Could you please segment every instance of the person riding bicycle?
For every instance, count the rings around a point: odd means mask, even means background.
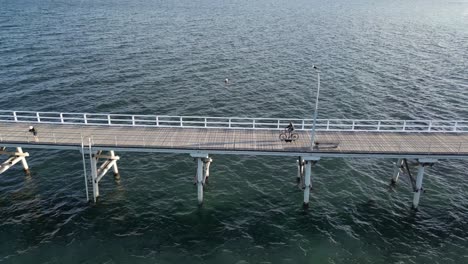
[[[299,134],[295,133],[293,133],[295,129],[293,123],[291,122],[290,121],[288,125],[284,130],[279,136],[280,140],[288,142],[291,142],[296,140],[299,138]]]
[[[290,138],[294,130],[294,126],[291,121],[290,123],[289,121],[289,124],[286,128],[286,129],[289,134],[289,136]]]

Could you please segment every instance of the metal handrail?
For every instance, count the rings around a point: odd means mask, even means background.
[[[94,113],[44,112],[0,110],[0,122],[36,123],[53,124],[78,124],[87,125],[110,126],[153,127],[169,127],[202,128],[243,129],[278,130],[282,129],[291,122],[295,125],[296,129],[300,131],[307,131],[312,129],[312,119],[264,118],[232,117],[177,116],[157,115],[139,115]],[[318,119],[316,126],[317,131],[345,131],[368,132],[434,132],[455,133],[468,132],[468,120],[377,120],[355,119]]]

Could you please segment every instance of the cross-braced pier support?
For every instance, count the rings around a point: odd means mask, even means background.
[[[202,153],[198,153],[196,154],[191,154],[191,156],[197,160],[197,172],[196,176],[197,194],[198,203],[201,205],[203,202],[203,192],[204,186],[207,182],[209,175],[209,170],[212,160],[209,156],[208,154]]]
[[[310,198],[310,191],[312,187],[311,180],[311,171],[312,165],[315,165],[320,159],[320,157],[303,157],[304,162],[305,164],[305,168],[302,168],[305,170],[304,183],[304,200],[303,205],[306,209],[308,207]]]
[[[5,147],[1,147],[3,148],[0,148],[0,155],[9,155],[10,157],[4,162],[0,165],[0,174],[6,171],[17,163],[21,161],[24,169],[25,173],[29,174],[30,172],[28,164],[25,158],[29,156],[29,153],[25,152],[24,153],[21,147],[17,147],[15,152],[8,152]]]
[[[95,203],[99,194],[99,182],[106,174],[112,167],[114,171],[114,175],[117,180],[120,178],[118,169],[117,162],[121,157],[115,155],[114,151],[109,151],[109,155],[103,155],[101,150],[96,152],[90,151],[90,159],[91,171],[93,191],[93,198]],[[98,167],[99,159],[105,159],[105,161]]]
[[[419,205],[420,198],[423,191],[422,187],[425,169],[425,167],[431,166],[438,161],[436,159],[432,159],[426,158],[417,160],[418,164],[418,170],[417,174],[416,179],[412,176],[411,170],[407,159],[400,158],[394,165],[393,175],[391,181],[391,185],[395,185],[398,181],[400,175],[405,175],[408,177],[412,187],[413,193],[414,191],[413,197],[412,208],[417,209]]]
[[[432,166],[438,160],[434,159],[419,159],[418,172],[417,176],[416,181],[413,198],[413,206],[412,204],[413,209],[417,209],[419,204],[420,197],[423,190],[422,186],[425,168],[426,167],[428,166]]]

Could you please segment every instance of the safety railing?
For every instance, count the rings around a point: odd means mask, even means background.
[[[49,112],[15,111],[0,110],[0,122],[44,123],[49,124],[70,124],[112,126],[155,127],[211,128],[242,129],[252,129],[281,130],[291,122],[294,126],[296,130],[311,130],[313,126],[313,119],[263,118],[229,117],[176,116],[156,115],[101,114],[91,113],[71,113]],[[468,132],[468,121],[464,120],[456,120],[452,121],[440,120],[384,120],[318,119],[316,125],[316,130],[321,131],[356,131],[381,132]]]

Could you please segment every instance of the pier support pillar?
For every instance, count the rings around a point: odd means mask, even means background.
[[[310,161],[306,161],[305,175],[304,182],[304,204],[303,202],[304,207],[308,207],[309,203],[310,195],[311,175],[311,165],[312,165]]]
[[[196,158],[197,164],[196,184],[197,186],[197,198],[200,206],[203,202],[203,189],[205,182],[206,177],[209,167],[205,166],[204,161],[210,159],[208,155],[209,154],[201,153],[197,153],[195,154],[191,154],[192,157]]]
[[[312,187],[311,180],[311,171],[312,165],[314,165],[319,161],[320,157],[304,157],[305,164],[305,168],[304,187],[304,200],[303,205],[306,209],[308,207],[310,198],[310,191]]]
[[[416,209],[418,208],[420,197],[422,190],[422,186],[424,171],[424,164],[419,164],[418,168],[418,172],[416,182],[416,190],[414,191],[413,202],[413,208]]]
[[[96,158],[97,153],[90,153],[90,163],[92,179],[93,193],[93,198],[95,203],[97,202],[97,198],[99,195],[99,185],[97,169],[97,156]]]
[[[203,163],[202,158],[197,158],[197,166],[198,164],[197,173],[197,191],[198,203],[201,204],[203,203]]]
[[[400,175],[400,169],[402,165],[403,161],[402,157],[401,159],[400,157],[394,165],[393,176],[392,174],[391,184],[394,185],[397,183]]]
[[[298,168],[296,181],[299,187],[302,188],[304,184],[303,182],[304,174],[304,166],[305,164],[303,158],[300,156],[298,157],[297,166],[298,164],[297,168]]]
[[[203,184],[206,184],[208,182],[209,176],[209,172],[210,166],[213,160],[211,160],[213,159],[209,157],[205,159],[204,160],[204,177]]]
[[[426,166],[430,166],[434,164],[434,163],[438,161],[434,159],[419,159],[418,172],[416,180],[416,184],[414,192],[413,201],[413,206],[412,204],[413,209],[417,209],[419,204],[420,197],[423,190],[422,186],[425,168]]]

